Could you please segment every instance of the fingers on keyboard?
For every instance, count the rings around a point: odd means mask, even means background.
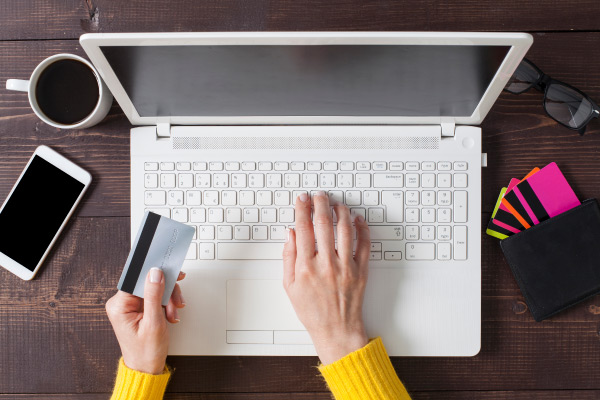
[[[286,240],[288,228],[295,227],[299,255],[314,256],[316,248],[323,250],[337,248],[338,255],[348,257],[355,245],[357,257],[373,260],[463,260],[467,257],[468,192],[468,163],[464,161],[374,161],[225,161],[144,162],[140,183],[144,186],[144,209],[195,226],[196,233],[186,259],[281,259],[282,243]],[[358,230],[353,227],[356,216],[361,216],[373,242],[369,249],[363,251]],[[322,199],[315,196],[322,190],[326,190]],[[302,195],[307,201],[297,201]]]

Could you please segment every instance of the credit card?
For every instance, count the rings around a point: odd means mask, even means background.
[[[502,198],[499,199],[500,203],[489,224],[488,223],[488,228],[492,230],[497,229],[502,229],[505,233],[510,231],[510,235],[517,233],[525,229],[515,216],[504,206],[502,202],[505,195],[520,181],[514,177],[507,188],[503,188],[504,193],[501,192]]]
[[[525,220],[531,221],[531,225],[535,225],[579,205],[580,203],[575,194],[557,165],[553,162],[544,167],[538,172],[527,179],[517,184],[509,194],[505,195],[504,199],[518,211]]]
[[[510,231],[494,224],[493,220],[499,208],[502,199],[508,188],[502,188],[494,209],[491,219],[486,230],[486,234],[495,237],[499,239],[504,239],[508,237],[514,233]]]
[[[531,226],[512,205],[503,198],[500,205],[499,210],[502,210],[497,218],[497,219],[501,226],[508,225],[520,231],[524,230]],[[511,179],[504,197],[508,194],[511,193],[513,188],[520,182],[527,179],[539,171],[541,170],[537,167],[530,171],[521,181],[515,178]]]
[[[162,305],[166,306],[172,293],[194,234],[194,228],[166,217],[150,212],[146,212],[126,262],[117,289],[134,295],[143,298],[145,282],[149,270],[154,267],[162,269],[164,274],[165,284],[165,290],[162,300]]]

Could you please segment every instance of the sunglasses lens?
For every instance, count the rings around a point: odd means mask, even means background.
[[[569,87],[553,83],[548,88],[546,93],[545,106],[546,110],[550,116],[566,126],[573,128],[581,128],[591,116],[593,112],[593,108],[590,102],[579,92]]]
[[[505,89],[506,90],[512,93],[517,94],[521,93],[529,89],[539,78],[540,74],[536,68],[526,60],[523,60],[509,81]]]

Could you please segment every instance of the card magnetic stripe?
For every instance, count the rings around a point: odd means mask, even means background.
[[[494,224],[498,225],[497,221],[503,224],[513,227],[514,231],[512,232],[519,232],[522,230],[522,226],[515,216],[509,212],[502,209],[498,209],[496,214],[492,221]]]
[[[516,232],[513,232],[508,229],[506,229],[502,226],[497,223],[494,224],[494,223],[490,221],[488,225],[487,231],[492,232],[496,232],[506,236],[510,236],[514,234]],[[502,224],[501,221],[500,224]]]
[[[135,246],[136,249],[132,257],[130,265],[127,274],[124,279],[121,289],[126,292],[133,293],[144,264],[155,234],[156,230],[161,218],[160,215],[150,212],[147,217],[144,227],[137,243]]]
[[[520,216],[523,221],[520,221],[526,229],[530,227],[535,224],[524,207],[520,202],[516,193],[515,194],[515,189],[519,186],[517,185],[511,192],[506,195],[504,199],[514,210],[519,216],[515,215],[518,220]],[[523,222],[527,222],[524,225]]]
[[[538,223],[547,219],[550,218],[548,214],[537,196],[528,181],[524,181],[518,185],[514,190],[518,191],[517,195],[520,194],[526,203],[524,205],[527,210],[528,214],[531,211],[533,214],[531,219],[537,218]],[[528,205],[529,209],[527,209]]]

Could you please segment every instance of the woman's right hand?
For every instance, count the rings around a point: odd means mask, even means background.
[[[370,240],[368,226],[362,216],[358,216],[355,220],[357,243],[355,255],[353,255],[354,235],[350,213],[347,207],[341,204],[333,205],[337,218],[337,252],[335,248],[334,229],[328,196],[322,191],[313,196],[314,208],[314,226],[311,217],[311,198],[305,194],[298,197],[295,208],[296,218],[295,230],[289,230],[283,254],[284,272],[283,284],[298,317],[309,333],[322,363],[326,365],[336,361],[348,354],[365,346],[368,342],[362,315],[362,310],[365,288],[367,281],[370,250]],[[315,236],[319,250],[315,252]]]

